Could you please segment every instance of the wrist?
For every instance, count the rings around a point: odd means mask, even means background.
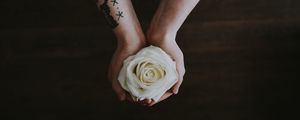
[[[117,35],[116,38],[117,36],[118,49],[119,49],[130,52],[134,52],[139,49],[140,49],[145,46],[145,36],[143,34],[137,35],[132,35],[128,34],[126,35]]]
[[[176,34],[176,32],[168,31],[163,31],[149,30],[147,33],[147,41],[149,44],[159,46],[161,44],[166,43],[175,42]]]
[[[116,36],[118,43],[118,45],[138,45],[145,44],[145,36],[141,29],[136,28],[132,30],[122,29],[124,28],[117,28],[119,29],[115,29],[114,32]]]

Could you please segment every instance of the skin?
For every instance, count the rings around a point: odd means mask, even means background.
[[[146,35],[146,37],[142,31],[141,26],[132,5],[131,0],[108,0],[107,4],[110,9],[110,14],[118,24],[113,30],[117,38],[118,42],[117,48],[112,58],[109,70],[108,78],[112,81],[112,87],[121,101],[126,100],[133,102],[130,96],[120,85],[117,79],[120,70],[122,66],[123,60],[139,51],[142,48],[146,46],[146,42],[151,45],[154,45],[159,47],[165,51],[175,60],[178,74],[178,82],[160,98],[160,100],[156,102],[152,100],[148,100],[138,101],[139,104],[146,106],[152,106],[161,101],[166,99],[172,95],[178,93],[180,85],[182,84],[184,73],[185,75],[184,58],[183,54],[176,42],[176,36],[177,32],[189,14],[199,1],[200,0],[161,0],[160,4],[152,20],[149,28]],[[98,0],[98,4],[99,6],[106,2],[104,0]],[[118,13],[122,12],[122,17]]]
[[[177,34],[177,32],[189,14],[199,1],[200,0],[161,0],[160,4],[153,18],[152,19],[149,29],[147,32],[147,40],[150,44],[158,46],[166,52],[175,60],[178,74],[178,81],[170,90],[166,92],[158,102],[151,101],[148,106],[151,106],[165,99],[166,99],[173,94],[177,94],[179,90],[179,88],[182,83],[184,74],[185,74],[184,59],[183,53],[177,44],[175,39]]]
[[[130,96],[120,85],[117,79],[118,76],[124,60],[129,56],[133,55],[146,45],[145,38],[144,34],[143,33],[138,19],[131,3],[131,0],[117,0],[118,4],[116,2],[115,6],[111,0],[108,0],[107,5],[109,6],[110,10],[110,14],[118,24],[118,26],[114,28],[113,27],[113,31],[116,36],[117,40],[117,48],[112,58],[111,63],[109,67],[108,74],[108,78],[111,80],[113,89],[117,95],[118,99],[122,101],[126,100],[133,101]],[[115,14],[119,12],[117,11],[122,11],[124,17],[121,17],[118,21],[118,16]],[[99,0],[98,2],[98,6],[102,5],[104,2],[104,0]]]

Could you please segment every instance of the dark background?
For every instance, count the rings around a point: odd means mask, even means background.
[[[93,0],[0,0],[0,34],[1,98],[2,120],[12,119],[21,120],[94,120],[119,118],[117,119],[140,119],[145,120],[164,119],[173,120],[177,119],[218,120],[259,120],[290,119],[299,115],[299,108],[295,110],[295,97],[299,95],[295,91],[296,86],[294,82],[299,74],[299,59],[300,21],[300,0],[202,0],[187,19],[178,33],[177,40],[185,55],[186,68],[187,72],[179,94],[168,99],[151,108],[147,108],[125,102],[118,102],[109,82],[106,77],[108,65],[116,45],[116,39]],[[159,2],[158,0],[133,0],[135,8],[145,31]]]

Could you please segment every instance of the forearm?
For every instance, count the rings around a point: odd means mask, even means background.
[[[105,17],[107,22],[113,30],[119,42],[132,42],[144,40],[144,35],[143,35],[141,27],[130,0],[98,0],[98,5],[101,9]]]
[[[175,37],[176,34],[179,29],[185,20],[192,10],[200,0],[161,0],[161,2],[158,9],[155,14],[151,22],[149,30],[147,34],[148,34],[148,36],[154,37],[158,35],[158,34],[162,35],[166,35],[170,34],[170,35]]]

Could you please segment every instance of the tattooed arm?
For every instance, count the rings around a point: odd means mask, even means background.
[[[171,55],[176,62],[176,64],[178,75],[178,81],[173,87],[170,91],[168,91],[164,94],[160,100],[160,101],[165,99],[172,95],[173,94],[177,94],[179,88],[182,82],[184,74],[185,74],[184,59],[182,51],[181,51],[176,42],[175,39],[177,32],[185,20],[186,18],[192,10],[200,0],[161,0],[160,4],[151,22],[149,30],[147,32],[147,41],[151,44],[158,46],[165,50],[169,55]],[[150,106],[155,104],[156,103],[152,102],[151,101]]]
[[[116,93],[119,99],[122,101],[126,99],[132,102],[131,98],[120,85],[117,79],[120,70],[122,66],[123,60],[127,58],[128,56],[132,55],[144,47],[145,43],[145,37],[143,33],[139,22],[132,5],[131,0],[98,0],[97,4],[103,13],[109,26],[112,28],[116,36],[118,43],[117,48],[112,58],[109,68],[108,78],[112,81],[112,87],[113,89]]]

